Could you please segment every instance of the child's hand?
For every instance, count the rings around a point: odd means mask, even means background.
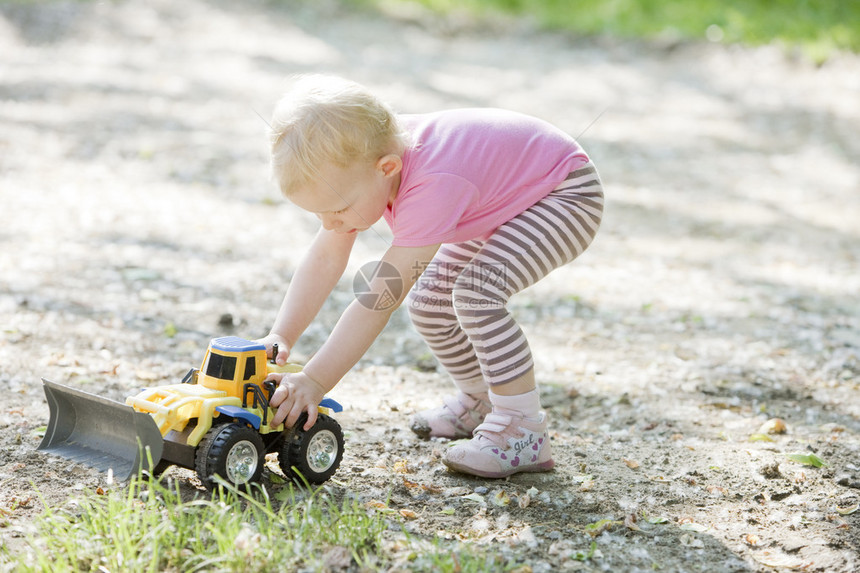
[[[325,395],[324,389],[316,382],[304,373],[300,372],[295,374],[283,373],[272,373],[266,379],[276,382],[278,385],[270,401],[271,406],[277,408],[277,412],[270,422],[270,426],[274,428],[282,422],[288,427],[294,426],[300,416],[304,411],[309,415],[303,429],[308,430],[315,424],[318,412],[317,407]]]
[[[278,344],[278,354],[275,358],[275,363],[282,366],[286,363],[290,354],[291,348],[285,338],[277,334],[271,333],[269,335],[256,341],[265,345],[268,358],[272,359],[272,350],[273,344]]]

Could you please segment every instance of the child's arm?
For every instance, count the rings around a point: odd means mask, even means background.
[[[289,375],[272,374],[269,379],[285,381],[279,385],[270,403],[279,408],[271,423],[273,427],[285,421],[287,426],[293,426],[303,411],[309,413],[305,429],[309,429],[316,421],[318,403],[360,359],[386,325],[392,313],[400,304],[438,249],[439,245],[421,247],[390,247],[381,261],[396,268],[403,283],[402,293],[396,302],[382,309],[375,310],[367,307],[357,300],[351,303],[335,326],[330,336],[320,349],[309,361],[301,373]],[[383,279],[377,277],[369,286],[372,293],[383,293],[387,287]]]
[[[321,228],[299,264],[289,286],[269,335],[259,341],[265,344],[269,353],[273,343],[278,343],[279,350],[276,362],[284,365],[292,348],[300,336],[315,317],[345,270],[356,236],[336,233]]]

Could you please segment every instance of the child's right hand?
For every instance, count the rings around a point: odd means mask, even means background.
[[[288,427],[293,427],[302,413],[307,413],[308,417],[303,429],[308,430],[315,424],[318,414],[317,406],[325,396],[326,392],[322,386],[303,372],[296,373],[270,373],[265,380],[277,383],[276,389],[270,401],[270,405],[277,411],[270,421],[270,427],[275,428],[283,422]]]
[[[277,334],[271,333],[266,336],[256,341],[265,345],[268,359],[272,359],[272,349],[274,344],[278,344],[278,353],[276,357],[274,357],[276,365],[285,365],[290,354],[291,348],[285,338]]]

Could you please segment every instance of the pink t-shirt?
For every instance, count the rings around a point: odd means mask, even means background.
[[[497,227],[524,211],[547,195],[573,171],[589,162],[588,156],[570,136],[544,121],[518,113],[496,109],[461,109],[426,114],[401,116],[402,125],[412,134],[412,146],[404,153],[400,188],[393,205],[383,214],[394,234],[393,245],[410,247],[487,238]]]

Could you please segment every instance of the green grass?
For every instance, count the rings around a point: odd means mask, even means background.
[[[466,11],[479,15],[502,12],[512,15],[528,15],[547,28],[565,30],[588,35],[599,34],[630,38],[659,38],[697,39],[756,45],[778,42],[789,47],[797,47],[815,59],[821,59],[838,50],[860,52],[860,2],[835,0],[372,0],[377,4],[420,4],[437,12]]]
[[[35,520],[34,529],[27,534],[22,547],[0,546],[0,570],[23,572],[104,571],[244,571],[339,570],[348,567],[369,571],[386,570],[395,565],[409,571],[468,571],[503,570],[515,565],[462,544],[407,535],[395,510],[368,509],[356,499],[335,500],[325,488],[309,489],[286,485],[271,498],[262,487],[246,493],[224,488],[210,496],[183,502],[178,487],[135,478],[127,487],[85,494],[58,507],[49,507]]]

